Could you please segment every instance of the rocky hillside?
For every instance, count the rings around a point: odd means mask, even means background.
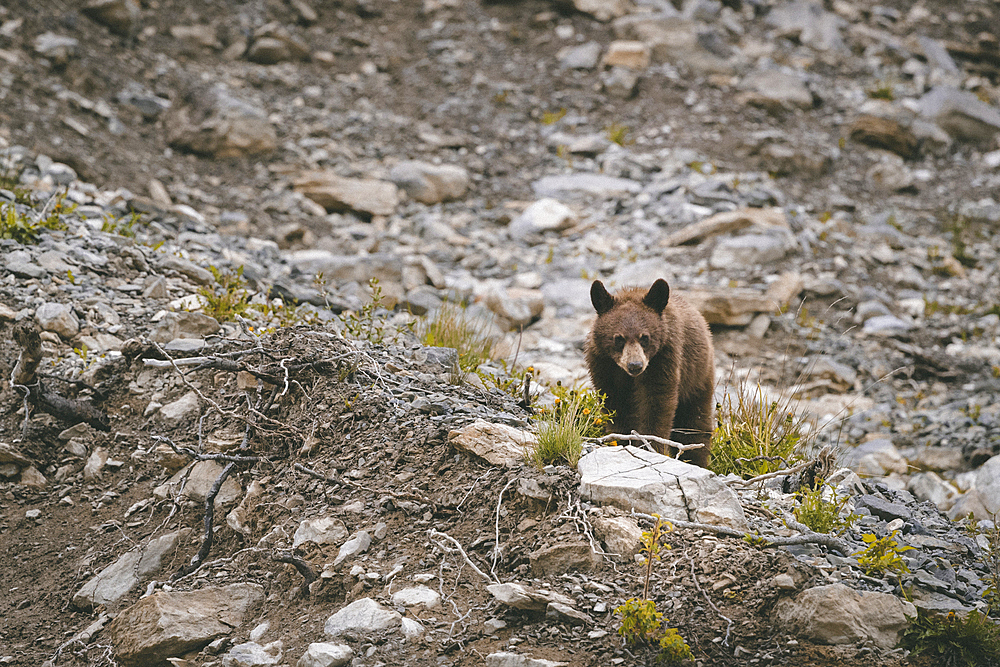
[[[649,597],[690,646],[695,665],[932,665],[896,646],[918,610],[959,615],[990,608],[990,522],[975,523],[1000,509],[1000,45],[1000,10],[992,3],[741,0],[523,2],[316,0],[192,3],[185,0],[47,0],[0,6],[0,561],[6,586],[0,602],[0,663],[18,665],[626,665],[651,663],[651,647],[623,645],[614,608],[642,592],[646,570],[638,541],[655,513],[675,522],[652,573]],[[648,285],[662,276],[697,305],[714,329],[719,401],[748,385],[810,419],[807,459],[828,445],[827,480],[860,519],[840,535],[814,534],[789,514],[801,501],[783,475],[748,485],[632,447],[588,445],[579,466],[531,467],[522,458],[539,424],[517,392],[521,370],[531,366],[538,403],[552,404],[545,387],[586,380],[582,345],[593,315],[589,284]],[[496,360],[461,378],[455,351],[421,345],[420,327],[449,303],[465,302],[497,343]],[[902,570],[876,575],[859,560],[867,535],[897,540]]]

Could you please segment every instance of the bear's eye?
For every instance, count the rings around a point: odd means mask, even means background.
[[[639,338],[640,343],[643,347],[647,347],[649,345],[650,341],[650,336],[647,334],[642,334]]]
[[[613,340],[615,349],[619,351],[623,351],[625,344],[625,340],[624,336],[620,335],[615,335]]]

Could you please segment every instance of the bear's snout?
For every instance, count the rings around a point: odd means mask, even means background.
[[[641,345],[637,342],[630,342],[625,345],[618,363],[620,367],[633,377],[640,375],[645,369],[647,365],[647,359],[644,351]]]
[[[632,377],[639,375],[644,369],[644,365],[641,361],[637,361],[633,360],[633,361],[628,362],[626,370]]]

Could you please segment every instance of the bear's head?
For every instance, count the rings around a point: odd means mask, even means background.
[[[650,361],[659,351],[663,345],[667,334],[662,316],[669,299],[669,287],[665,280],[659,278],[645,293],[640,289],[625,289],[612,296],[600,280],[594,281],[591,288],[591,299],[598,316],[592,331],[593,344],[604,355],[610,358],[630,376],[635,377],[645,371]]]

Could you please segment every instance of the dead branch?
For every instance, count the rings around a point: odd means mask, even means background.
[[[181,577],[196,571],[207,556],[210,551],[213,540],[214,502],[225,481],[235,468],[237,462],[229,462],[218,476],[207,494],[205,502],[204,531],[202,544],[198,551],[188,564],[172,575],[170,580],[174,581]]]
[[[304,597],[309,597],[309,586],[318,579],[318,575],[315,570],[309,563],[302,559],[297,557],[291,552],[281,552],[283,553],[273,554],[271,558],[274,561],[293,565],[304,580],[299,593]]]
[[[728,647],[728,641],[733,622],[731,619],[723,615],[716,605],[712,601],[705,591],[701,587],[696,577],[694,566],[694,559],[690,557],[690,560],[692,579],[696,588],[705,598],[710,607],[724,620],[727,622],[727,626],[726,633],[722,641],[722,645]]]
[[[426,497],[411,493],[399,493],[367,487],[352,480],[339,476],[328,476],[307,467],[299,463],[294,463],[293,468],[323,481],[336,484],[343,484],[349,486],[381,496],[388,496],[394,499],[415,501],[430,506],[434,512],[439,507],[435,502]]]
[[[165,436],[154,435],[150,437],[155,441],[166,443],[177,453],[183,455],[188,456],[197,461],[207,460],[222,461],[237,463],[257,463],[267,461],[273,461],[278,459],[278,457],[246,456],[233,455],[222,453],[210,454],[200,453],[190,448],[176,445],[171,439]]]
[[[500,512],[503,496],[507,489],[515,482],[517,478],[513,476],[505,485],[501,490],[499,494],[497,504],[495,516],[495,542],[493,552],[493,556],[491,568],[491,575],[496,579],[495,570],[496,565],[500,552],[500,537],[499,532]]]
[[[811,531],[800,523],[789,527],[800,530],[804,533],[798,536],[784,537],[765,537],[723,526],[670,519],[665,519],[677,527],[701,530],[721,535],[743,539],[749,536],[760,542],[760,546],[771,547],[815,543],[836,551],[845,557],[852,552],[843,541],[831,535],[822,534]],[[655,523],[656,518],[650,515],[633,511],[631,515],[650,524]]]
[[[487,581],[490,585],[500,583],[499,579],[488,575],[473,563],[459,542],[447,534],[431,528],[428,532],[428,537],[434,545],[446,553],[453,553],[458,552],[469,566],[481,577]],[[443,542],[444,539],[454,545],[454,547],[449,546]]]
[[[677,450],[676,458],[684,452],[705,447],[705,443],[699,443],[685,444],[672,440],[650,435],[642,435],[633,430],[630,435],[618,434],[610,434],[597,438],[587,438],[586,441],[595,444],[602,444],[614,441],[640,442],[644,444],[649,448],[649,442],[672,448]]]

